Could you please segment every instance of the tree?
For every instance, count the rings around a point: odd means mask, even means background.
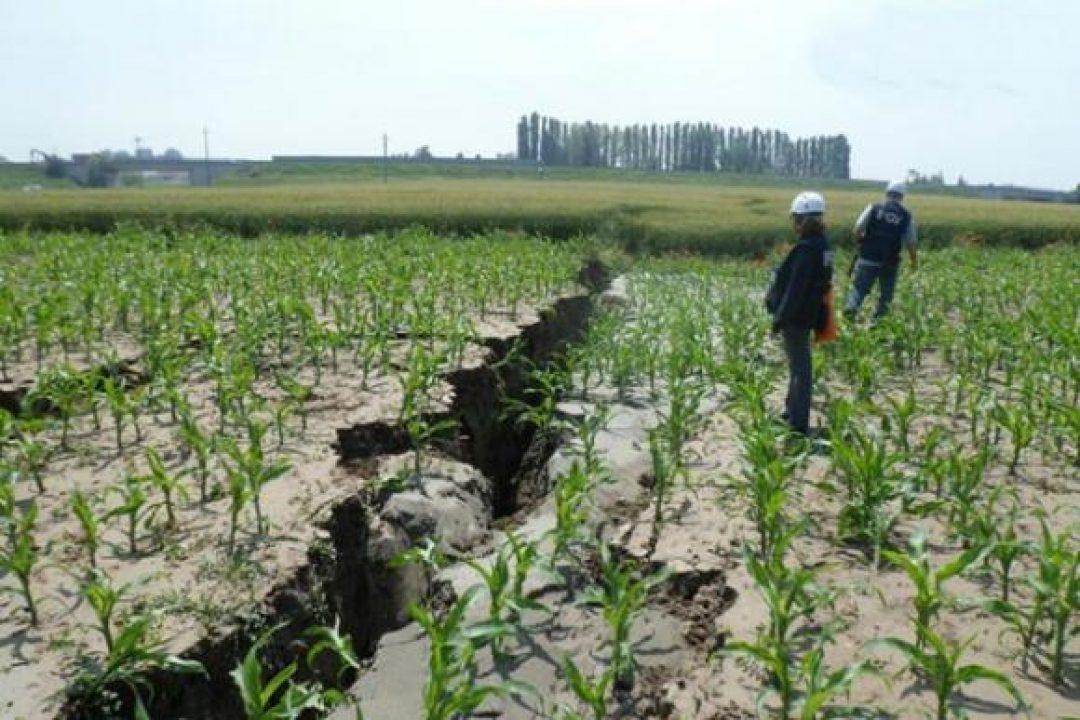
[[[105,187],[109,185],[113,177],[116,173],[116,168],[112,161],[111,156],[106,152],[100,152],[91,156],[87,163],[87,174],[86,185],[90,187]]]
[[[170,147],[164,151],[162,158],[167,161],[174,162],[183,161],[183,154],[177,149]]]
[[[44,173],[47,178],[57,179],[65,177],[66,171],[66,164],[64,160],[57,155],[45,155],[45,168]]]
[[[423,145],[414,152],[414,158],[423,161],[429,161],[433,159],[433,156],[428,145]]]

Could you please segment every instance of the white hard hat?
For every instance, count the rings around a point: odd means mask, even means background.
[[[792,202],[790,210],[791,214],[802,215],[823,214],[825,211],[825,200],[818,192],[803,192],[796,196]]]
[[[906,183],[901,180],[895,180],[888,183],[886,190],[886,194],[895,194],[904,195],[906,192]]]

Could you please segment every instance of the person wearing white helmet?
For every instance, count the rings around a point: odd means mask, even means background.
[[[907,186],[901,181],[893,181],[886,186],[885,202],[868,205],[858,218],[854,230],[859,246],[858,258],[852,268],[853,278],[852,287],[845,303],[844,314],[850,319],[854,319],[876,281],[879,285],[879,294],[874,319],[880,319],[888,313],[895,291],[901,257],[901,248],[907,248],[913,270],[918,267],[916,223],[911,213],[902,205]]]
[[[831,288],[833,269],[833,253],[826,236],[823,221],[825,210],[825,199],[817,192],[802,192],[791,203],[790,215],[798,240],[774,274],[773,281],[766,295],[766,307],[772,316],[772,332],[781,335],[789,366],[789,382],[783,417],[793,432],[805,435],[809,433],[812,381],[811,331],[823,329],[829,312],[824,303],[825,295]]]

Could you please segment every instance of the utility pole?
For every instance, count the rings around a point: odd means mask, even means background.
[[[206,179],[206,185],[208,188],[211,184],[208,137],[209,133],[207,127],[204,123],[203,131],[204,149],[204,168]]]
[[[388,181],[388,137],[385,131],[382,135],[383,153],[383,179],[385,185]]]

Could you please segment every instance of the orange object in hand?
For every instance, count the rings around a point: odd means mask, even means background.
[[[834,295],[831,285],[824,295],[822,301],[822,310],[825,315],[824,325],[819,329],[815,329],[814,338],[815,344],[822,344],[834,341],[838,338],[838,325],[836,319],[834,304]]]

